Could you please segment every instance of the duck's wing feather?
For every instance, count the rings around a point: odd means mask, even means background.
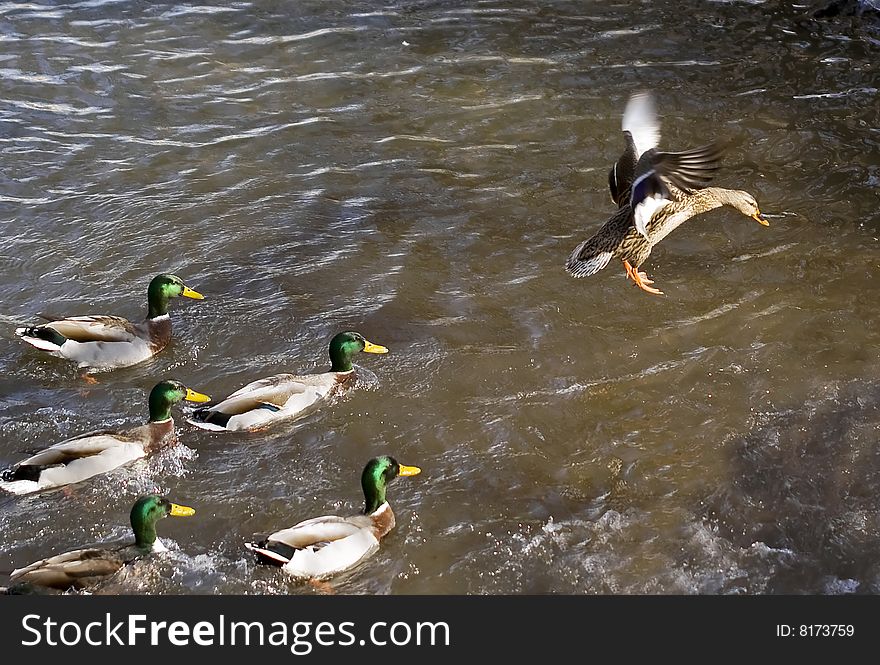
[[[145,437],[135,434],[145,428],[141,427],[127,433],[107,432],[89,434],[57,444],[37,453],[17,464],[13,468],[3,472],[0,490],[16,494],[24,494],[73,484],[109,471],[145,456]]]
[[[236,391],[224,400],[215,405],[198,410],[218,412],[228,415],[238,415],[255,409],[269,407],[270,412],[293,406],[291,399],[304,398],[307,403],[313,402],[314,391],[309,392],[309,385],[298,376],[287,374],[266,378],[252,383]]]
[[[632,95],[628,102],[623,115],[621,126],[622,131],[630,134],[634,143],[636,160],[647,151],[656,148],[660,140],[660,126],[657,118],[653,96],[648,92],[641,92]]]
[[[625,143],[624,152],[612,167],[609,173],[609,187],[612,200],[619,208],[630,201],[630,192],[635,176],[637,164],[642,154],[649,150],[656,149],[660,139],[660,131],[652,96],[645,91],[631,96],[625,109],[621,126]]]
[[[304,385],[303,377],[288,373],[284,373],[264,378],[250,383],[230,394],[226,399],[228,400],[243,396],[255,397],[259,395],[261,399],[269,398],[269,402],[273,398],[279,400],[278,405],[282,405],[286,395],[296,392],[302,392]]]
[[[723,153],[723,146],[718,143],[711,143],[700,147],[680,152],[656,152],[651,162],[652,169],[667,181],[687,193],[705,187],[713,178],[720,166]]]
[[[364,528],[372,528],[372,521],[369,516],[361,515],[348,517],[330,516],[323,516],[306,520],[286,529],[271,534],[267,539],[269,543],[280,542],[297,549],[325,542],[332,542],[349,536]]]
[[[326,373],[301,376],[289,374],[282,374],[259,380],[245,386],[217,404],[196,410],[188,422],[205,429],[218,430],[243,430],[265,425],[280,418],[290,418],[305,414],[308,409],[328,396],[337,383],[336,373]]]
[[[125,563],[124,558],[115,550],[95,548],[77,550],[50,557],[13,571],[9,581],[16,583],[26,583],[61,589],[83,586],[94,579],[108,576],[119,570]]]
[[[139,335],[135,325],[123,317],[105,316],[88,316],[72,317],[54,320],[42,326],[51,328],[67,338],[79,342],[93,342],[97,341],[114,342],[129,342]]]
[[[44,466],[60,464],[66,464],[74,460],[96,455],[112,448],[134,442],[134,438],[125,433],[108,430],[102,430],[85,434],[57,443],[43,450],[20,462],[17,466]]]
[[[633,211],[633,219],[635,227],[643,236],[647,237],[647,226],[654,214],[673,199],[670,186],[686,194],[707,186],[720,166],[720,161],[723,150],[721,144],[713,143],[695,149],[675,153],[650,150],[640,158],[630,196],[630,205]]]

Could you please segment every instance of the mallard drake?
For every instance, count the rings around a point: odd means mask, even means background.
[[[0,475],[0,489],[15,494],[25,494],[80,482],[156,452],[177,441],[170,407],[181,401],[206,402],[211,398],[188,388],[176,381],[167,380],[159,383],[151,390],[149,397],[149,423],[123,431],[109,430],[96,431],[57,443],[20,462]]]
[[[130,512],[130,520],[135,539],[134,543],[120,546],[79,549],[46,558],[12,572],[10,578],[12,585],[6,592],[17,592],[16,587],[40,587],[60,590],[83,589],[93,586],[114,574],[124,566],[152,552],[159,552],[168,550],[156,536],[156,522],[170,515],[180,517],[194,515],[194,509],[172,503],[168,499],[155,495],[147,495],[138,499]]]
[[[63,318],[43,317],[49,319],[49,323],[16,329],[16,334],[29,344],[54,356],[74,361],[81,368],[104,370],[130,366],[145,361],[165,348],[171,339],[172,331],[171,321],[167,311],[170,298],[181,296],[201,300],[204,296],[186,286],[179,277],[169,274],[160,274],[152,279],[148,288],[148,311],[146,319],[139,323],[133,323],[125,318],[100,315]]]
[[[301,522],[292,527],[276,532],[257,544],[246,543],[247,548],[256,553],[258,562],[282,567],[287,572],[298,578],[324,579],[349,569],[374,553],[379,547],[379,541],[396,526],[394,514],[386,498],[386,485],[398,476],[414,476],[422,471],[417,467],[400,465],[392,456],[381,456],[369,460],[362,473],[361,482],[365,499],[364,514],[349,517],[323,516]]]
[[[721,206],[730,206],[765,226],[770,225],[761,216],[757,202],[752,195],[745,191],[709,187],[684,196],[679,200],[667,201],[653,212],[646,226],[646,234],[642,235],[633,224],[633,213],[629,203],[623,206],[591,237],[578,245],[570,255],[565,266],[568,273],[575,277],[591,276],[605,267],[613,258],[622,260],[627,276],[644,291],[659,295],[663,292],[649,285],[654,283],[639,268],[649,256],[654,246],[680,225],[695,216]]]
[[[331,367],[329,372],[306,375],[280,374],[252,382],[231,394],[218,404],[197,409],[188,422],[204,429],[219,431],[232,431],[251,430],[264,427],[281,420],[287,420],[303,416],[323,401],[354,384],[356,378],[352,358],[355,353],[362,352],[377,354],[388,353],[388,348],[368,342],[359,332],[343,332],[334,336],[329,345]]]

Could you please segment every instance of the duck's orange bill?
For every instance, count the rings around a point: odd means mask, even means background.
[[[753,219],[759,223],[764,226],[769,226],[769,222],[760,215],[760,212],[756,212],[753,216],[752,214],[752,219]]]
[[[420,467],[411,466],[399,465],[399,476],[413,476],[418,475],[421,471]]]
[[[171,503],[171,510],[169,514],[172,516],[183,517],[190,516],[196,513],[193,508]]]

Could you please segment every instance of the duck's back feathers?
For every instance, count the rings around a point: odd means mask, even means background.
[[[306,414],[310,408],[327,398],[346,376],[329,372],[320,374],[299,376],[291,374],[280,374],[253,382],[236,391],[218,404],[196,410],[188,422],[204,429],[238,431],[251,429],[265,425],[277,420],[300,417]]]
[[[65,590],[69,588],[84,588],[118,571],[127,562],[118,550],[93,548],[77,550],[50,557],[13,571],[9,580],[16,585],[26,584]]]
[[[53,445],[35,454],[3,472],[0,490],[15,494],[25,494],[76,483],[109,471],[143,457],[170,440],[173,433],[173,422],[152,423],[121,432],[106,430],[88,433]]]

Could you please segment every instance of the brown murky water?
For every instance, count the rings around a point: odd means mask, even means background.
[[[396,482],[388,492],[399,522],[376,556],[335,584],[344,593],[832,593],[880,591],[880,400],[877,285],[880,281],[879,24],[870,16],[819,21],[787,3],[423,2],[254,2],[190,5],[96,1],[67,4],[0,4],[0,298],[0,465],[13,464],[24,452],[91,429],[143,422],[146,390],[168,376],[217,397],[270,372],[323,370],[328,339],[341,329],[357,329],[392,352],[359,360],[377,382],[296,424],[259,433],[219,435],[195,430],[177,417],[182,447],[60,493],[0,499],[0,571],[75,545],[125,537],[129,506],[141,492],[158,490],[197,509],[197,517],[160,524],[171,555],[132,567],[104,590],[134,593],[312,593],[273,570],[256,567],[241,545],[254,535],[322,513],[360,509],[359,473],[367,457],[386,452],[424,469],[421,476]],[[562,267],[568,252],[612,214],[605,174],[621,149],[620,114],[631,91],[653,88],[663,123],[663,146],[680,150],[719,135],[731,142],[717,185],[752,191],[772,225],[766,229],[731,211],[715,211],[681,228],[655,251],[646,268],[667,296],[651,297],[632,288],[617,265],[583,281],[568,277]],[[72,366],[40,355],[14,338],[13,329],[43,312],[142,315],[146,281],[165,269],[181,275],[209,299],[173,303],[174,344],[151,363],[101,376],[99,386],[85,386]]]

